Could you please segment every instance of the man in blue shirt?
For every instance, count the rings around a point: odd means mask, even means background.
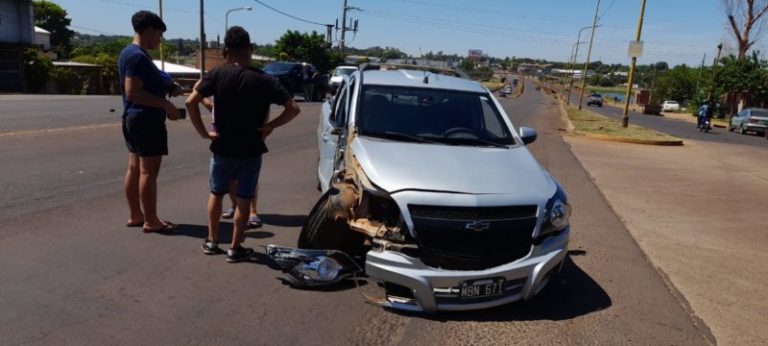
[[[123,132],[126,144],[129,151],[128,166],[124,181],[124,188],[130,211],[127,227],[143,227],[144,232],[171,231],[176,227],[173,223],[160,219],[157,215],[157,178],[163,156],[168,154],[165,119],[175,120],[179,118],[179,113],[176,107],[164,97],[173,89],[173,83],[158,70],[146,50],[157,49],[166,30],[166,26],[160,17],[150,11],[138,11],[131,17],[135,34],[132,42],[123,49],[118,60],[120,82],[124,105],[123,122]]]

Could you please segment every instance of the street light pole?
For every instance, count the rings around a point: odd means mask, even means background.
[[[585,30],[591,28],[591,26],[587,26],[580,29],[577,37],[576,48],[573,58],[571,66],[571,71],[569,81],[569,86],[567,99],[566,104],[569,105],[570,101],[571,92],[573,85],[573,78],[575,67],[576,62],[578,54],[579,47],[582,42],[580,41],[580,37],[584,29]]]
[[[164,39],[160,44],[159,49],[161,65],[161,70],[163,71],[165,70],[164,57]],[[163,17],[163,1],[159,0],[159,16],[162,21]]]
[[[589,63],[590,63],[591,53],[594,37],[597,20],[599,11],[600,1],[601,0],[597,0],[597,4],[593,21],[591,36],[590,41],[588,52],[587,59],[585,63],[584,71],[582,77],[582,85],[580,94],[579,103],[578,109],[581,110],[583,101],[584,91],[586,87],[586,81]]]
[[[621,120],[621,126],[626,128],[628,125],[628,114],[630,98],[632,90],[635,70],[636,66],[637,56],[633,56],[631,62],[630,70],[627,89],[625,97],[625,102],[623,110],[623,114]],[[644,15],[645,10],[646,0],[641,0],[641,9],[637,28],[635,41],[639,42],[641,37]]]
[[[199,17],[200,17],[199,21],[200,27],[200,42],[199,46],[200,52],[199,51],[200,71],[200,79],[204,78],[205,68],[205,42],[204,19],[204,0],[200,0],[200,12]]]
[[[229,27],[228,24],[228,16],[231,12],[243,10],[250,11],[252,10],[252,7],[248,6],[246,7],[236,8],[228,10],[225,15],[225,34]]]

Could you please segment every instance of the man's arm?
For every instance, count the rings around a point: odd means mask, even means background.
[[[190,119],[195,129],[202,138],[207,139],[213,139],[216,137],[213,133],[209,133],[206,129],[202,121],[199,106],[198,104],[205,98],[198,91],[193,89],[192,93],[188,97],[185,102],[186,108]]]
[[[291,99],[283,104],[284,109],[282,113],[276,118],[268,122],[260,129],[264,138],[265,138],[276,128],[286,124],[292,120],[300,113],[300,109],[297,103],[292,99]]]
[[[143,80],[135,77],[126,77],[125,82],[126,96],[128,100],[137,104],[150,107],[164,109],[170,120],[177,120],[179,117],[179,113],[175,106],[169,101],[163,98],[155,96],[143,89]]]

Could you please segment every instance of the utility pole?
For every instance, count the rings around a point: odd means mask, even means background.
[[[637,56],[633,54],[631,64],[629,76],[627,89],[625,99],[625,104],[623,110],[623,114],[621,120],[621,126],[626,128],[628,125],[628,112],[631,92],[632,92],[635,68],[636,66]],[[641,9],[637,27],[635,42],[640,42],[646,2],[646,0],[641,0]]]
[[[200,27],[200,43],[199,47],[200,51],[199,53],[200,69],[200,79],[204,78],[205,68],[205,43],[206,37],[205,39],[204,22],[204,0],[200,0],[200,17],[199,21]]]
[[[696,91],[695,94],[697,98],[699,94],[700,84],[702,74],[706,58],[706,53],[704,53],[700,66],[699,73],[697,79]]]
[[[588,68],[590,61],[595,31],[600,3],[600,0],[597,0],[597,4],[593,21],[590,42],[588,52],[587,59],[585,63],[584,72],[582,76],[582,86],[580,96],[578,109],[581,110],[583,101],[584,91],[586,87],[586,83]]]
[[[343,1],[342,13],[342,17],[341,24],[342,24],[341,31],[341,36],[339,44],[339,50],[343,55],[344,49],[345,40],[346,24],[346,16],[348,8],[347,4],[347,0]]]
[[[719,63],[719,61],[723,45],[720,43],[717,47],[717,54],[715,59],[713,63],[712,74],[712,84],[708,92],[707,96],[707,100],[711,100],[712,94],[714,87],[715,69]]]
[[[164,39],[160,44],[159,49],[161,65],[161,70],[163,71],[165,70],[164,61]],[[163,1],[159,0],[159,15],[162,21],[163,17]]]
[[[332,44],[332,31],[333,33],[334,24],[326,24],[326,28],[327,30],[326,35],[326,39],[329,44]]]
[[[357,32],[358,28],[356,19],[353,23],[351,20],[348,28],[346,21],[347,15],[347,11],[352,10],[356,10],[361,11],[361,9],[357,7],[347,5],[347,0],[344,0],[342,9],[341,32],[341,37],[339,43],[339,49],[342,54],[344,51],[345,43],[346,31],[350,31]],[[337,29],[339,29],[338,26],[337,24]]]

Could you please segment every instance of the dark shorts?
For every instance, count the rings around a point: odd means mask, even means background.
[[[127,114],[123,116],[122,129],[126,145],[129,151],[143,157],[168,155],[167,132],[165,124],[165,116],[161,114]]]
[[[211,191],[214,195],[221,196],[228,193],[231,180],[237,180],[236,196],[242,198],[249,199],[254,197],[256,188],[258,181],[262,161],[261,156],[253,158],[229,158],[214,154],[210,164],[210,183]]]

